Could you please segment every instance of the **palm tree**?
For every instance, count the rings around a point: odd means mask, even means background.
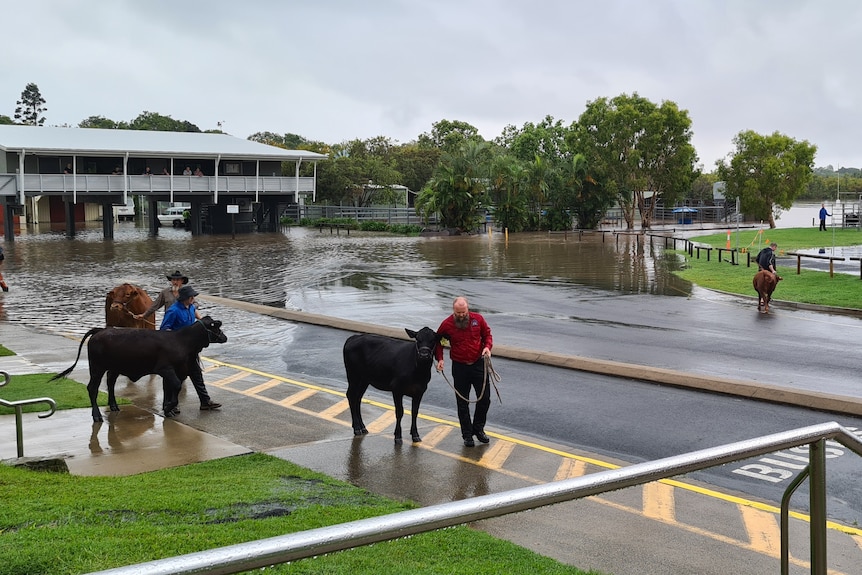
[[[440,215],[441,227],[454,229],[460,232],[467,232],[476,228],[478,224],[477,210],[485,193],[486,179],[483,175],[484,156],[488,147],[487,143],[468,141],[462,145],[456,153],[444,155],[429,184],[430,191],[434,199],[423,198],[422,206],[435,205]]]
[[[515,232],[524,230],[527,219],[527,208],[526,197],[522,191],[525,177],[525,169],[522,163],[515,157],[508,155],[499,155],[493,159],[490,168],[489,189],[495,209],[495,221],[505,229]]]

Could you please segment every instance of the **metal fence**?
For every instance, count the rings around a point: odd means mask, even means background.
[[[781,574],[787,574],[789,569],[788,526],[790,496],[805,478],[809,478],[810,504],[811,574],[826,575],[826,440],[835,440],[862,457],[862,440],[837,423],[832,422],[793,430],[621,468],[554,482],[331,526],[98,572],[102,575],[225,575],[308,558],[319,555],[569,501],[646,483],[804,445],[809,445],[809,463],[787,490],[781,504],[782,551],[781,556]]]

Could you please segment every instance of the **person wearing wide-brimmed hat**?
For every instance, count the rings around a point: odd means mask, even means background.
[[[166,311],[159,330],[177,330],[192,325],[199,317],[194,297],[200,295],[191,285],[184,285],[178,290],[177,299]],[[221,404],[213,401],[208,394],[203,378],[198,355],[194,353],[189,359],[189,372],[188,376],[192,383],[199,398],[201,410],[214,410],[220,408]],[[177,408],[165,412],[165,417],[172,417],[180,413]]]
[[[170,282],[170,286],[160,291],[159,295],[150,307],[144,313],[140,314],[134,315],[135,319],[145,319],[154,314],[158,309],[162,308],[166,311],[170,308],[177,299],[178,292],[181,287],[189,283],[189,278],[178,270],[166,276]]]

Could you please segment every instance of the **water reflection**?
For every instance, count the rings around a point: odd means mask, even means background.
[[[149,237],[146,228],[129,223],[117,225],[115,239],[104,241],[99,225],[81,228],[75,238],[66,238],[61,231],[46,229],[31,230],[6,245],[5,272],[12,288],[0,301],[0,318],[77,335],[103,323],[104,293],[123,281],[139,284],[153,294],[167,285],[165,274],[179,268],[201,292],[245,301],[384,324],[400,324],[387,318],[425,313],[435,316],[450,306],[451,296],[471,281],[489,282],[563,288],[585,294],[601,293],[687,295],[691,286],[668,273],[677,260],[663,257],[663,248],[636,236],[586,235],[529,234],[481,236],[449,238],[392,237],[354,232],[349,236],[296,228],[279,233],[205,236],[192,236],[183,230],[161,229],[158,237]],[[280,337],[291,338],[289,329]],[[232,312],[219,310],[221,317]]]

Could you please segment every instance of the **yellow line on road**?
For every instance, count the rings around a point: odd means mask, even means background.
[[[248,395],[255,395],[259,393],[280,385],[283,383],[276,379],[270,379],[270,380],[257,386],[247,389],[244,393]]]
[[[662,479],[660,483],[720,500],[780,515],[780,508],[775,506],[731,495],[672,479]],[[553,448],[486,430],[487,435],[519,445],[559,456],[566,459],[571,459],[606,469],[619,469],[621,466],[612,463],[559,450]],[[344,394],[331,389],[271,374],[257,370],[208,358],[202,357],[203,360],[219,365],[262,376],[275,379],[304,388],[342,397]],[[831,521],[827,521],[827,528],[847,534],[862,537],[862,529],[844,525]],[[451,426],[459,426],[457,422],[436,417],[419,414],[418,418],[423,420]],[[394,406],[371,400],[363,399],[363,403],[394,411]],[[790,511],[789,516],[810,523],[810,516],[799,512]],[[299,411],[320,417],[323,414],[293,407]],[[260,399],[267,400],[272,403],[279,404],[261,396],[254,396]],[[456,455],[458,459],[468,460]],[[340,420],[330,419],[343,424]],[[410,412],[405,409],[405,415]]]
[[[286,407],[294,405],[318,393],[317,390],[311,389],[303,389],[278,402],[279,405]]]
[[[745,506],[738,506],[746,529],[749,536],[751,547],[761,553],[775,557],[780,557],[781,543],[781,537],[779,525],[775,518],[774,514],[768,513]]]
[[[643,484],[643,512],[646,517],[663,520],[672,523],[676,523],[675,510],[674,488],[665,484],[658,482]]]

